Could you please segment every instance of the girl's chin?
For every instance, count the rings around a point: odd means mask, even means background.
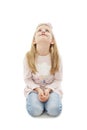
[[[41,38],[37,41],[42,42],[50,42],[48,38],[44,37]]]

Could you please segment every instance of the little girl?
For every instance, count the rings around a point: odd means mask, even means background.
[[[46,23],[41,23],[43,24],[38,25],[35,32],[32,43],[30,51],[26,53],[24,60],[24,80],[26,84],[26,88],[24,89],[24,93],[26,97],[26,108],[28,112],[31,116],[39,116],[45,112],[50,116],[57,116],[61,113],[62,109],[62,104],[61,100],[62,96],[62,92],[60,88],[62,86],[60,85],[62,78],[62,68],[61,61],[57,47],[54,36],[52,32],[52,27],[51,25]]]

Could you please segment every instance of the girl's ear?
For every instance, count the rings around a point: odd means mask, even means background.
[[[33,36],[33,44],[36,44],[35,40],[35,36]]]
[[[33,40],[33,44],[36,44],[35,40],[34,42]]]
[[[50,44],[54,44],[53,40]]]
[[[33,44],[36,44],[35,39],[33,40]]]

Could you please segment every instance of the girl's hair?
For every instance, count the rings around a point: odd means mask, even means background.
[[[55,44],[51,44],[50,47],[49,52],[50,50],[51,60],[51,67],[50,72],[51,74],[55,74],[56,71],[59,71],[59,66],[60,62],[59,64],[60,60],[60,59],[58,50],[55,39],[53,33],[52,35],[52,42]],[[36,44],[34,44],[34,40],[35,34],[34,35],[31,47],[30,51],[27,52],[26,55],[28,62],[29,67],[34,74],[38,71],[37,70],[35,64],[35,59],[37,51],[36,50]],[[43,24],[45,23],[38,25],[37,29],[39,26],[46,25],[52,29],[52,26],[49,24]]]

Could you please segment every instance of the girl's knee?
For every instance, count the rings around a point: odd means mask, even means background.
[[[31,104],[27,104],[26,106],[28,113],[32,116],[40,116],[43,112],[44,110],[42,106],[36,104],[32,104],[31,106]]]
[[[60,115],[60,114],[62,110],[62,104],[58,104],[60,105],[53,105],[49,106],[46,110],[48,115],[52,116],[56,116]]]
[[[46,102],[45,107],[45,108],[47,112],[50,116],[57,116],[61,113],[62,109],[62,105],[61,100],[58,94],[56,93],[52,93],[50,96],[49,100]]]
[[[26,108],[28,112],[31,116],[39,116],[43,113],[44,107],[42,103],[38,100],[37,95],[36,93],[32,93],[30,94],[29,94],[26,100]]]

